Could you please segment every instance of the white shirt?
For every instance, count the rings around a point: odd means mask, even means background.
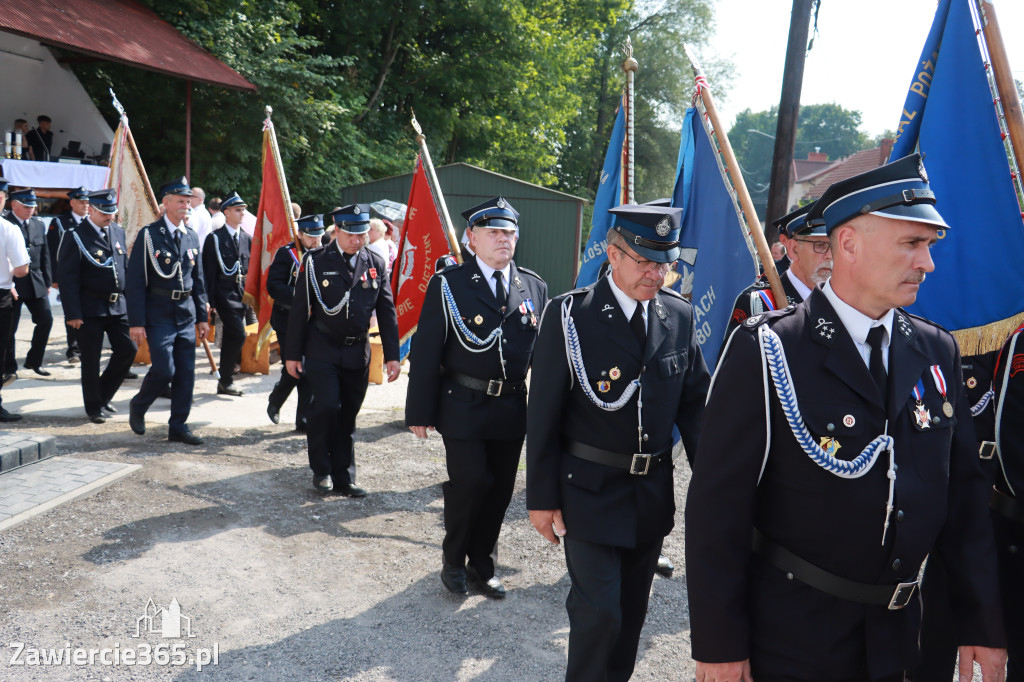
[[[72,211],[71,214],[73,220],[76,226],[81,224],[81,222],[87,217],[81,214],[81,216],[76,213]]]
[[[477,257],[477,263],[489,286],[492,293],[497,297],[497,295],[493,273],[497,271],[488,265],[481,259]],[[509,282],[511,262],[501,270],[506,294],[509,294]]]
[[[226,219],[222,211],[218,211],[212,218],[211,223],[211,231],[218,229],[226,224]]]
[[[13,285],[13,269],[30,263],[30,259],[22,232],[19,227],[0,217],[0,289],[11,289]]]
[[[610,271],[606,277],[608,281],[614,296],[620,308],[626,316],[627,320],[631,320],[637,304],[641,304],[642,308],[642,312],[645,328],[647,324],[648,301],[638,301],[630,297],[626,294],[617,286]]]
[[[90,218],[85,218],[88,222],[93,228],[97,233],[101,239],[106,239],[106,234],[105,230],[94,223]]]
[[[799,295],[800,295],[802,300],[806,300],[810,297],[812,289],[805,284],[793,272],[791,268],[786,270],[784,274],[788,276],[788,278],[793,285]]]
[[[212,217],[204,205],[201,204],[191,209],[189,223],[189,227],[195,231],[199,238],[199,243],[201,246],[205,243],[205,239],[212,230]]]
[[[390,261],[390,252],[384,238],[382,238],[370,244],[366,247],[371,250],[381,257],[385,265],[385,269],[388,269]]]
[[[165,214],[164,219],[165,223],[169,229],[173,239],[175,231],[181,231],[182,237],[187,233],[187,229],[183,221],[181,225],[174,225]]]
[[[826,296],[853,340],[866,366],[870,367],[870,347],[867,343],[868,332],[874,327],[881,326],[885,329],[881,346],[883,353],[883,364],[888,372],[888,350],[890,343],[894,318],[894,310],[890,309],[878,320],[874,320],[851,306],[841,299],[834,291],[829,280],[823,287],[823,292]]]

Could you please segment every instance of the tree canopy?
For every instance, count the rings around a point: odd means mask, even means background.
[[[631,35],[641,67],[637,77],[637,188],[640,201],[671,191],[680,124],[692,81],[681,44],[704,44],[713,25],[713,0],[377,0],[373,2],[306,0],[141,0],[183,33],[242,74],[260,89],[255,95],[199,84],[192,84],[192,181],[214,195],[236,190],[253,203],[259,190],[260,132],[266,104],[271,106],[292,195],[312,211],[332,207],[341,188],[358,182],[411,171],[416,151],[410,120],[415,110],[437,163],[464,162],[589,198],[593,196],[622,84],[620,44]],[[112,125],[117,125],[106,88],[112,87],[126,109],[153,183],[184,173],[186,82],[112,63],[76,63],[74,69]]]

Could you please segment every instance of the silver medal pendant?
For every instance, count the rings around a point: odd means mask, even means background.
[[[362,288],[367,289],[369,286],[368,282],[364,280],[362,283]]]

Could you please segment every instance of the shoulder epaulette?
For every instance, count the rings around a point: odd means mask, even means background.
[[[541,281],[544,281],[540,275],[533,271],[527,268],[517,265],[516,266],[518,272],[528,274]]]
[[[795,312],[797,307],[794,305],[789,305],[782,309],[771,311],[750,316],[739,325],[748,329],[754,329],[765,323],[774,322]]]
[[[464,263],[455,263],[444,267],[440,270],[434,273],[437,274],[445,274],[459,270],[464,267]]]
[[[672,296],[676,298],[687,302],[692,304],[687,298],[680,293],[668,287],[662,287],[659,293],[667,294]]]

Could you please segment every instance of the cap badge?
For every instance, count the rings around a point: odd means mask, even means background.
[[[658,236],[663,237],[667,236],[671,230],[671,223],[668,217],[666,216],[656,224],[655,230]]]
[[[506,208],[506,204],[503,199],[499,199],[496,204],[497,208],[502,209]]]

